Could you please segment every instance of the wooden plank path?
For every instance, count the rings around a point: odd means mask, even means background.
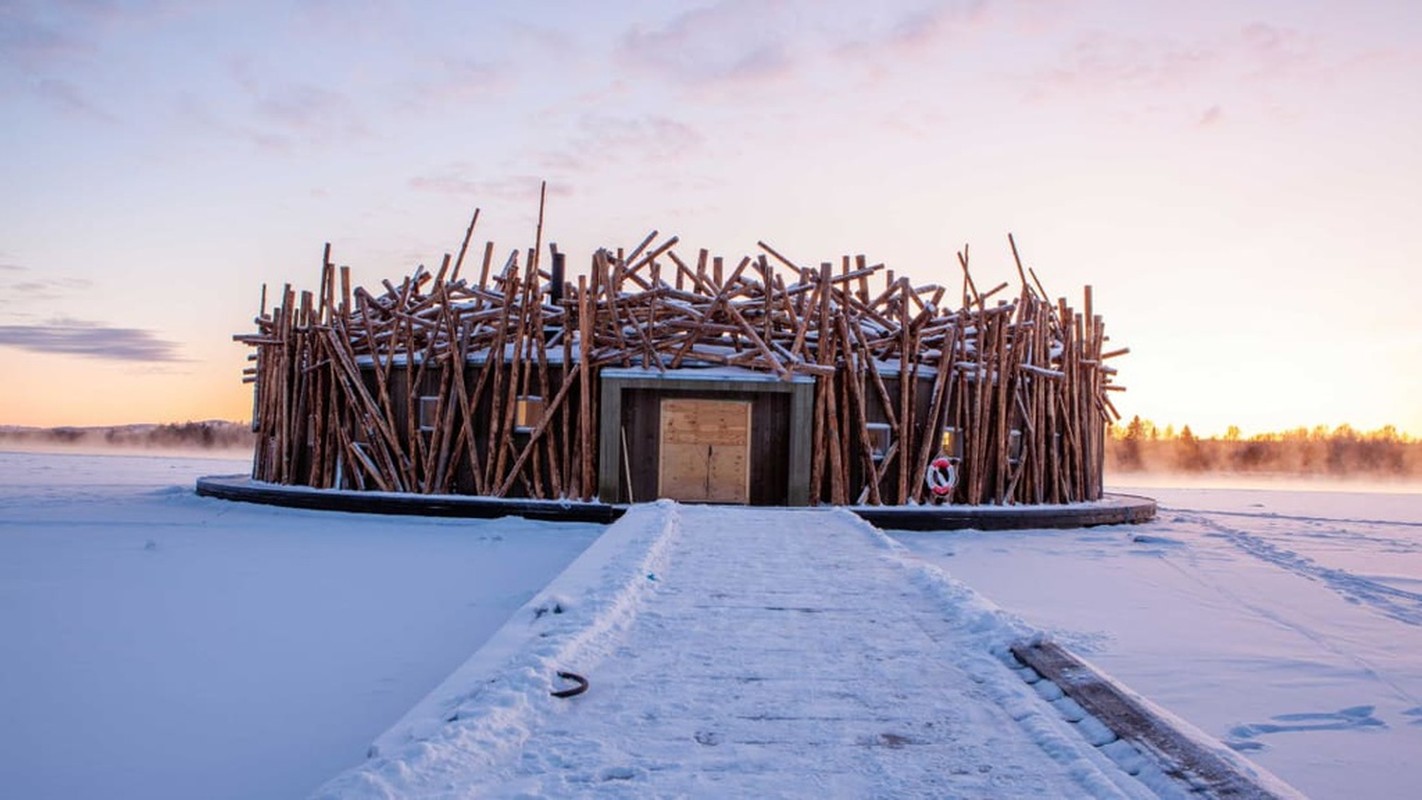
[[[951,647],[951,632],[936,629],[932,605],[885,560],[881,545],[848,515],[819,512],[781,513],[682,506],[680,536],[654,598],[614,654],[588,676],[594,688],[557,728],[536,734],[523,751],[534,767],[512,770],[507,777],[546,777],[558,765],[587,760],[604,766],[589,779],[619,774],[657,795],[776,796],[789,784],[803,794],[925,796],[1048,796],[1085,791],[1067,764],[1056,763],[998,704],[984,699],[966,665],[938,655]],[[665,764],[695,765],[694,770],[660,768]],[[562,791],[539,781],[536,790]]]
[[[649,547],[659,554],[652,569],[621,558],[570,567],[570,572],[598,576],[603,588],[580,595],[565,586],[534,599],[536,613],[510,621],[509,633],[527,637],[525,645],[484,649],[550,652],[555,658],[515,656],[491,676],[464,669],[430,698],[397,729],[416,732],[385,735],[373,761],[327,786],[325,796],[770,796],[1151,797],[1155,795],[1085,741],[991,651],[981,626],[996,613],[981,603],[937,595],[886,536],[845,511],[680,506],[669,503],[630,511],[594,548],[658,513],[667,515],[666,533]],[[548,697],[548,690],[568,687],[553,671],[577,672],[590,683],[587,692],[567,699]],[[572,628],[538,629],[555,615],[560,626],[595,604],[579,598],[619,597]],[[633,563],[635,591],[605,591],[618,564]],[[572,630],[567,648],[558,642],[558,630]]]

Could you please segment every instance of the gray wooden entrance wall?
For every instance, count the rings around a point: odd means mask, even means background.
[[[801,506],[809,504],[809,476],[814,380],[808,376],[797,376],[785,382],[773,375],[750,372],[730,372],[720,369],[684,369],[663,371],[638,368],[604,368],[600,374],[598,497],[606,503],[620,502],[620,480],[623,469],[622,446],[623,392],[629,390],[649,390],[691,394],[714,399],[715,395],[776,393],[788,395],[789,418],[759,421],[755,424],[772,424],[786,432],[786,505]],[[658,470],[658,464],[632,464],[630,468],[638,470]],[[636,497],[639,501],[653,498]]]

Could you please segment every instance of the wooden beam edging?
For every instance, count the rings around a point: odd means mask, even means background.
[[[244,475],[203,476],[196,481],[195,491],[198,496],[233,501],[311,510],[392,515],[491,519],[512,516],[541,521],[610,523],[621,517],[627,506],[570,500],[542,500],[463,495],[423,495],[404,492],[384,492],[336,489],[314,489],[302,486],[285,486],[256,481]]]
[[[404,492],[349,489],[315,489],[310,487],[281,485],[240,475],[203,476],[196,481],[197,496],[294,508],[381,514],[468,517],[523,516],[532,519],[609,522],[619,517],[628,506],[622,504],[570,499],[549,500],[498,498],[481,495],[423,495]],[[886,507],[852,506],[847,508],[879,528],[895,530],[950,530],[970,528],[980,530],[1036,529],[1067,526],[1049,526],[1040,514],[1022,515],[1022,508],[949,506]],[[808,451],[808,431],[804,429],[803,446]],[[945,519],[941,512],[947,510],[955,512],[951,519]],[[1045,506],[1032,510],[1042,512],[1054,510]],[[804,400],[806,415],[809,410],[809,399]],[[778,507],[764,506],[760,510],[770,510]]]
[[[961,504],[915,505],[848,506],[849,510],[876,527],[886,530],[946,532],[960,530],[994,531],[1019,530],[1070,529],[1106,525],[1145,523],[1155,518],[1158,508],[1152,498],[1107,492],[1100,500],[1073,504],[1005,505],[965,505]]]
[[[1083,660],[1053,642],[1023,641],[1010,646],[1012,655],[1050,682],[1118,737],[1132,745],[1171,779],[1179,782],[1187,793],[1216,798],[1256,798],[1260,800],[1278,800],[1303,796],[1280,779],[1240,756],[1209,748],[1179,722],[1134,696]]]

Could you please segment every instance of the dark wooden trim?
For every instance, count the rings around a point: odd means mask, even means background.
[[[598,502],[496,498],[460,495],[420,495],[407,493],[325,489],[264,483],[242,475],[205,476],[196,481],[196,494],[204,497],[285,507],[344,512],[477,518],[518,516],[534,520],[607,523],[617,520],[629,506]],[[1092,525],[1143,522],[1154,516],[1156,502],[1147,498],[1109,494],[1101,502],[1060,508],[1038,506],[848,507],[871,524],[887,530],[930,531],[972,529],[991,531],[1077,527]]]
[[[1255,798],[1269,800],[1282,796],[1262,785],[1257,776],[1248,772],[1242,765],[1204,746],[1160,714],[1145,705],[1078,657],[1053,642],[1022,643],[1012,645],[1011,651],[1018,659],[1055,685],[1121,739],[1129,742],[1187,792],[1217,798]]]
[[[196,494],[206,497],[294,508],[344,512],[490,519],[507,516],[516,516],[540,521],[610,523],[621,517],[627,507],[593,502],[497,498],[459,495],[425,495],[391,492],[376,492],[285,486],[257,482],[243,475],[202,477],[196,483]]]
[[[1100,501],[1059,506],[973,506],[961,505],[879,506],[853,506],[848,508],[870,523],[884,530],[924,531],[972,530],[993,531],[1032,529],[1061,529],[1113,524],[1139,524],[1155,519],[1158,504],[1153,499],[1124,494],[1106,494]]]

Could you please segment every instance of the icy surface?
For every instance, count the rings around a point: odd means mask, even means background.
[[[1151,488],[1134,491],[1159,498],[1159,520],[1142,526],[1010,533],[895,534],[913,553],[942,568],[1096,663],[1127,686],[1225,742],[1313,798],[1413,797],[1422,781],[1422,563],[1422,495],[1244,490]]]
[[[339,770],[364,760],[370,742],[446,676],[600,532],[603,526],[494,521],[430,520],[280,509],[196,497],[192,485],[198,475],[244,471],[245,461],[0,453],[0,798],[267,798],[303,796]]]
[[[1315,797],[1412,797],[1422,771],[1422,495],[1148,489],[1162,504],[1161,519],[1145,526],[1013,533],[881,534],[843,513],[750,511],[754,524],[712,508],[641,507],[623,528],[336,514],[263,507],[195,497],[195,476],[246,471],[242,461],[0,453],[0,797],[291,797],[326,788],[432,787],[441,769],[449,789],[635,796],[641,787],[670,793],[807,795],[844,793],[1033,796],[1137,794],[1151,769],[1112,743],[1094,750],[1071,725],[1079,710],[1024,681],[992,652],[1006,641],[1044,629],[1128,686]],[[549,697],[558,668],[587,674],[590,692],[567,701]]]

